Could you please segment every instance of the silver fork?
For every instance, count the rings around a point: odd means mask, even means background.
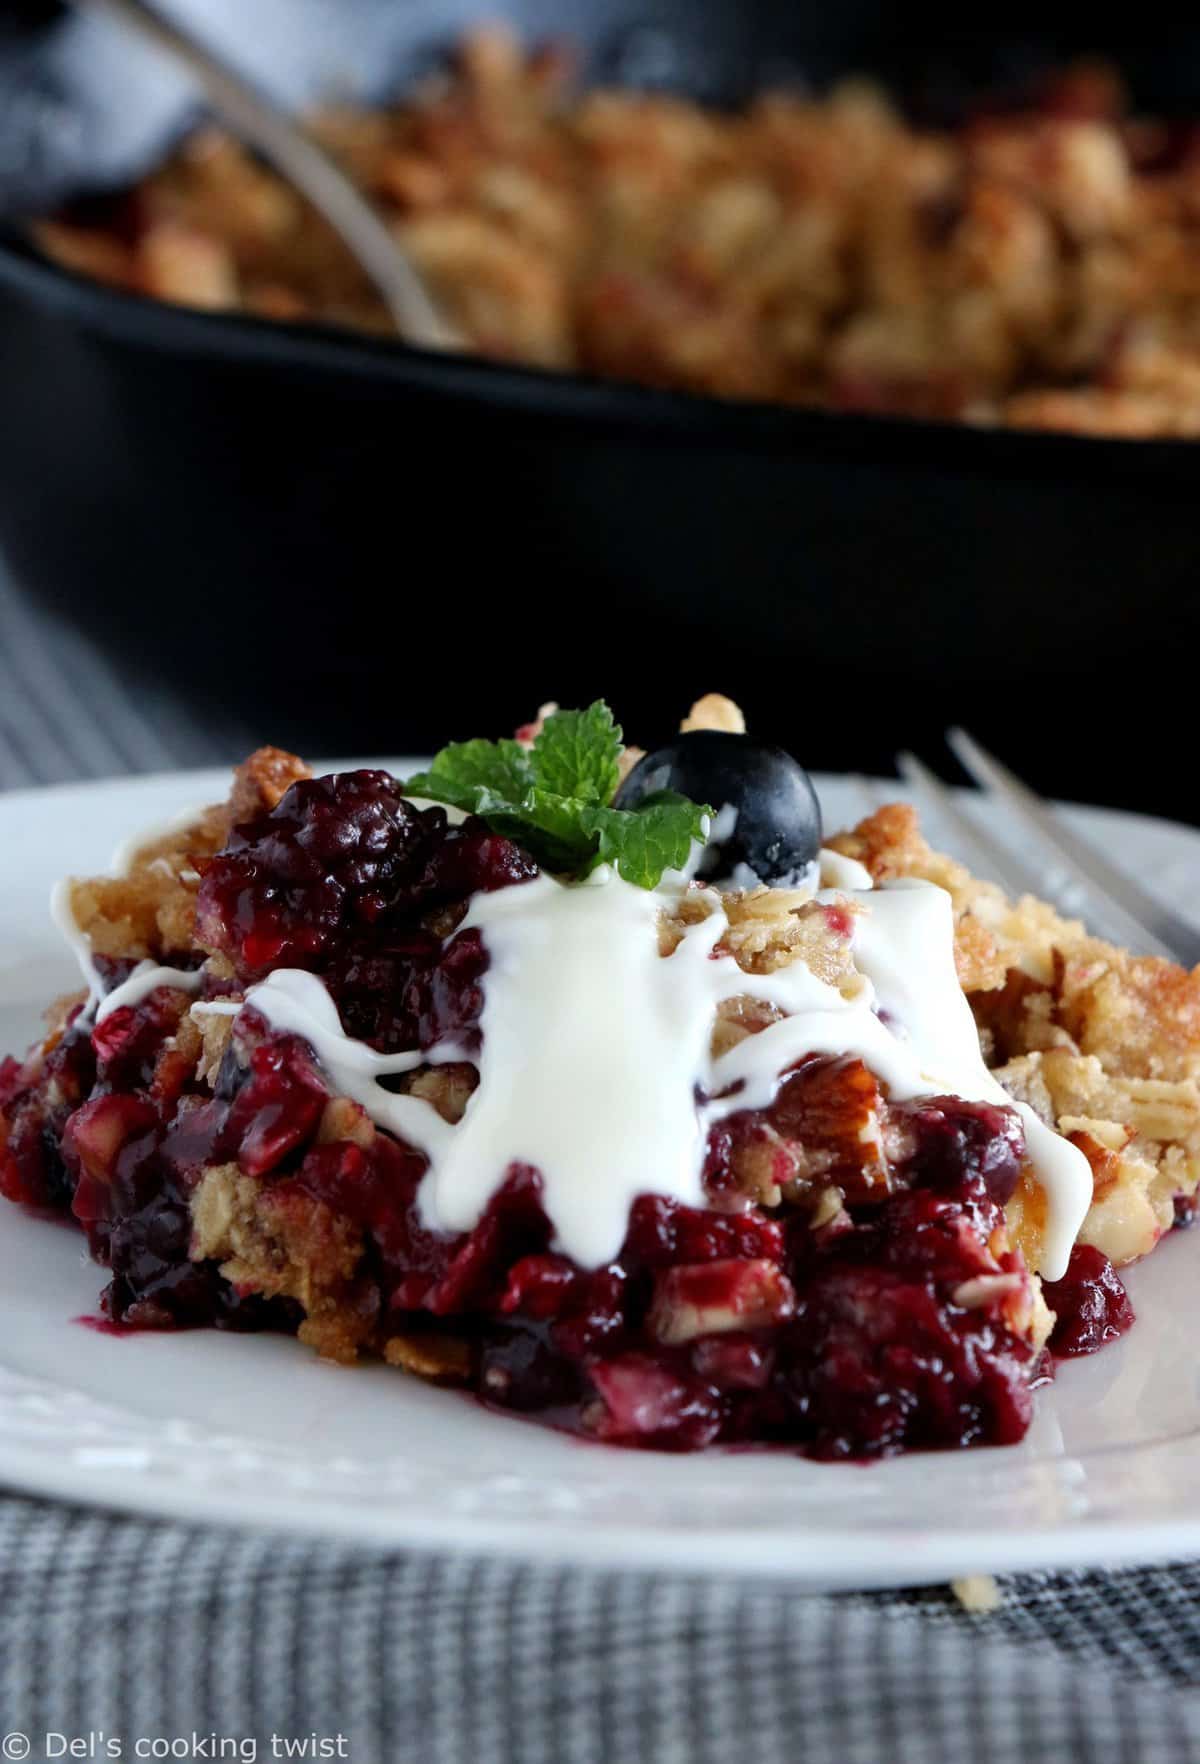
[[[1165,957],[1190,968],[1200,963],[1200,930],[1178,915],[1076,833],[1043,800],[960,727],[946,731],[947,744],[982,791],[984,803],[1002,806],[1005,818],[1021,832],[1022,850],[997,835],[994,816],[990,826],[967,811],[938,776],[911,751],[897,755],[897,768],[919,802],[946,831],[977,874],[998,880],[1014,897],[1029,893],[1045,897],[1066,914],[1084,919],[1091,929],[1139,953]]]
[[[200,85],[213,109],[241,139],[257,149],[323,215],[380,294],[403,341],[426,349],[457,350],[463,343],[439,307],[415,263],[366,198],[307,129],[178,22],[159,13],[147,0],[74,0],[79,7],[108,16],[168,56]]]

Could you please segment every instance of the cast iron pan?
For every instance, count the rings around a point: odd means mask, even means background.
[[[189,313],[101,289],[49,267],[21,242],[19,215],[40,201],[126,177],[161,151],[191,113],[188,92],[92,20],[29,25],[29,0],[0,36],[0,192],[11,226],[0,251],[0,547],[32,591],[206,697],[242,708],[270,739],[328,750],[427,750],[449,735],[503,730],[551,696],[570,703],[604,691],[639,739],[657,740],[695,691],[719,687],[743,699],[761,736],[785,740],[813,767],[883,768],[897,746],[931,744],[948,720],[963,720],[1047,790],[1199,819],[1187,729],[1200,624],[1200,445],[1089,440],[735,405],[427,355],[346,334]],[[1063,14],[1052,29],[1014,6],[955,35],[941,9],[760,0],[513,0],[503,9],[532,36],[566,32],[586,47],[595,76],[676,85],[722,100],[799,70],[819,84],[847,69],[874,69],[931,108],[946,110],[973,84],[1004,82],[1089,47],[1118,53],[1146,104],[1200,107],[1200,56],[1143,8],[1136,37],[1109,43]],[[370,97],[401,85],[488,7],[468,0],[190,0],[189,15],[289,98],[314,97],[329,75]]]

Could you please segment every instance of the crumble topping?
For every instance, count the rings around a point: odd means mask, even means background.
[[[508,32],[490,27],[467,34],[448,75],[427,80],[389,109],[328,109],[310,126],[384,214],[471,345],[484,356],[721,396],[1132,438],[1200,435],[1200,353],[1197,348],[1196,155],[1192,130],[1133,115],[1111,71],[1085,62],[1041,83],[1023,112],[981,101],[955,130],[914,126],[875,85],[849,78],[824,95],[764,90],[735,114],[662,93],[578,90],[570,53],[557,45],[525,54]],[[392,328],[380,300],[322,219],[230,136],[205,127],[130,192],[37,222],[40,245],[57,262],[109,284],[207,310],[242,310],[284,322],[318,319],[386,335]]]
[[[876,879],[912,875],[935,881],[950,893],[955,905],[958,970],[997,1077],[1013,1097],[1026,1103],[1082,1149],[1094,1169],[1097,1195],[1079,1237],[1119,1264],[1147,1253],[1175,1221],[1176,1206],[1188,1207],[1200,1183],[1200,976],[1155,957],[1136,957],[1088,934],[1080,922],[1065,920],[1032,896],[1010,904],[1000,890],[926,846],[912,808],[897,804],[881,810],[851,833],[832,839],[832,847],[864,863]]]
[[[991,1614],[1003,1605],[1003,1596],[998,1583],[994,1577],[986,1574],[974,1574],[951,1581],[952,1593],[963,1609],[972,1614]]]
[[[190,1252],[194,1259],[210,1258],[220,1264],[222,1276],[236,1287],[246,1287],[268,1298],[296,1300],[304,1314],[297,1331],[300,1339],[325,1357],[350,1363],[372,1336],[375,1320],[371,1302],[360,1307],[354,1281],[362,1258],[362,1241],[351,1222],[314,1198],[287,1184],[266,1189],[233,1163],[207,1167],[191,1198],[192,1236]]]

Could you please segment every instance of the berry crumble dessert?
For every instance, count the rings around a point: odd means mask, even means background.
[[[53,1007],[43,1041],[0,1066],[0,1188],[9,1200],[70,1216],[109,1275],[101,1306],[114,1327],[285,1330],[333,1361],[370,1358],[607,1442],[684,1451],[720,1442],[782,1445],[826,1460],[1019,1440],[1054,1359],[1100,1348],[1134,1321],[1118,1270],[1192,1216],[1200,1170],[1200,976],[1105,945],[1033,898],[1015,902],[926,845],[911,807],[897,803],[827,840],[810,778],[790,754],[752,742],[730,700],[702,698],[670,743],[648,754],[627,747],[606,706],[543,713],[512,740],[457,742],[407,781],[375,768],[317,777],[295,756],[266,747],[238,767],[229,800],[127,842],[107,876],[59,884],[52,911],[79,957],[87,988]]]
[[[659,91],[579,88],[574,55],[560,43],[527,52],[502,27],[468,32],[453,62],[387,108],[330,108],[311,127],[399,236],[470,347],[486,357],[723,397],[1134,438],[1200,436],[1200,127],[1193,119],[1135,115],[1113,70],[1091,62],[1063,69],[1022,94],[979,101],[951,128],[907,117],[877,84],[859,77],[818,95],[798,84],[761,91],[735,113]],[[218,129],[201,129],[131,189],[81,201],[35,224],[36,240],[52,260],[110,285],[196,308],[391,333],[387,311],[324,221],[252,154]]]

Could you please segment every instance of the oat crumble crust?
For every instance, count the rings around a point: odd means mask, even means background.
[[[1093,1168],[1096,1195],[1080,1236],[1120,1265],[1147,1253],[1174,1221],[1175,1196],[1191,1197],[1200,1181],[1200,975],[1158,958],[1136,957],[1095,937],[1031,896],[1011,904],[996,885],[973,878],[963,866],[927,846],[912,807],[896,803],[880,810],[852,832],[831,838],[831,847],[864,863],[876,881],[903,875],[925,878],[947,889],[954,901],[958,975],[976,1016],[986,1059],[1005,1088],[1081,1147]],[[1010,1225],[1028,1257],[1033,1247],[1037,1193],[1024,1188],[1009,1206]]]
[[[912,808],[897,802],[827,841],[833,849],[864,864],[875,880],[919,876],[948,890],[954,905],[958,975],[978,1022],[985,1056],[1003,1085],[1083,1150],[1093,1169],[1096,1195],[1080,1236],[1119,1265],[1146,1254],[1175,1220],[1176,1201],[1188,1201],[1200,1180],[1200,974],[1117,950],[1031,897],[1015,902],[926,844]],[[459,1378],[465,1347],[451,1336],[382,1332],[370,1297],[363,1230],[290,1180],[264,1182],[222,1162],[206,1168],[191,1197],[192,1258],[212,1258],[236,1289],[294,1301],[304,1310],[299,1336],[322,1355],[348,1362],[365,1350],[427,1378]],[[220,847],[234,822],[276,804],[292,781],[311,775],[302,760],[265,748],[238,767],[229,803],[207,810],[193,826],[138,851],[126,877],[76,882],[72,893],[81,922],[103,955],[165,959],[203,954],[217,992],[230,992],[228,960],[195,942],[196,867]],[[846,1203],[886,1190],[890,1163],[903,1153],[903,1128],[874,1077],[858,1062],[847,1062],[816,1088],[799,1138],[769,1130],[740,1148],[732,1165],[738,1188],[761,1207],[787,1200],[810,1208],[813,1230],[837,1217]],[[723,946],[748,973],[764,973],[798,959],[835,987],[853,984],[856,970],[845,928],[825,907],[789,891],[760,889],[726,897],[729,931]],[[233,1028],[230,1017],[193,1019],[187,995],[173,992],[176,1029],[158,1059],[193,1071],[201,1087],[213,1086]],[[1034,1266],[1042,1233],[1043,1196],[1026,1172],[1007,1208],[1008,1232],[990,1246],[997,1257],[1015,1245]],[[401,1081],[452,1121],[460,1118],[477,1078],[471,1065],[427,1067]],[[1040,1346],[1052,1325],[1037,1281],[996,1276],[1013,1287],[1006,1304],[1009,1324]],[[334,1096],[325,1106],[315,1141],[371,1145],[378,1130],[356,1103]],[[774,1019],[773,1008],[743,997],[722,1006],[713,1044],[721,1052]],[[699,889],[660,923],[660,950],[670,953],[686,925],[710,909]],[[731,728],[741,721],[735,705],[711,695],[696,706],[683,726]],[[54,1011],[43,1059],[60,1036],[67,1012]],[[959,1293],[959,1303],[983,1302],[991,1290],[986,1276],[977,1294]],[[843,1187],[827,1180],[837,1163]]]
[[[916,127],[868,80],[845,79],[824,96],[766,89],[735,114],[662,93],[578,89],[570,54],[559,45],[526,53],[502,27],[468,32],[451,67],[385,110],[331,109],[312,119],[317,135],[380,209],[481,355],[715,395],[1134,438],[1200,436],[1200,264],[1195,241],[1200,159],[1167,123],[1133,115],[1112,70],[1088,62],[1063,70],[1027,112],[981,111],[955,131]],[[131,191],[106,222],[94,207],[37,222],[39,243],[56,262],[103,282],[203,310],[241,310],[280,321],[316,319],[388,334],[387,312],[322,220],[230,136],[206,127]]]

